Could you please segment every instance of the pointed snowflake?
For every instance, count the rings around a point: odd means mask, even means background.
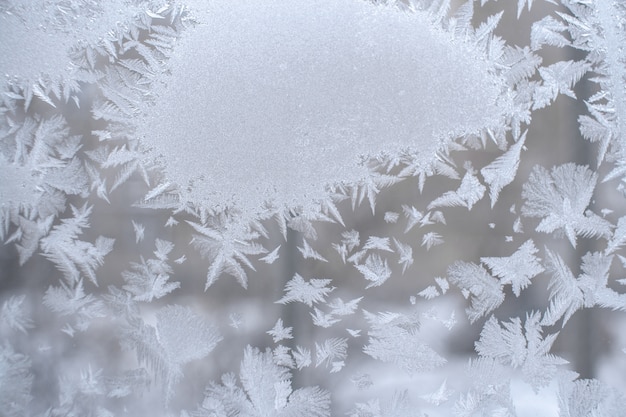
[[[487,185],[489,185],[491,204],[492,209],[498,199],[500,191],[514,180],[520,163],[520,154],[525,142],[527,130],[522,135],[504,154],[500,156],[480,171]]]
[[[212,261],[207,273],[205,290],[215,283],[222,273],[227,273],[235,278],[243,288],[247,288],[248,277],[242,265],[246,265],[250,270],[256,270],[248,258],[251,255],[259,255],[267,252],[256,240],[260,234],[243,225],[239,224],[234,219],[229,219],[224,215],[217,219],[215,225],[209,224],[200,224],[190,221],[186,222],[198,233],[193,235],[192,244],[204,257],[208,257]]]
[[[539,258],[535,256],[538,251],[532,240],[528,240],[518,248],[514,254],[508,257],[489,257],[481,258],[481,262],[487,266],[495,276],[501,278],[501,284],[511,284],[514,295],[519,296],[521,291],[530,285],[531,279],[544,271]]]
[[[332,280],[328,279],[318,279],[314,278],[307,282],[303,277],[296,273],[293,278],[285,284],[285,295],[275,303],[285,304],[293,302],[301,302],[311,307],[315,303],[324,302],[327,295],[335,289],[335,287],[328,287],[328,286]]]
[[[384,313],[374,314],[364,311],[365,316],[370,325],[368,333],[368,343],[363,350],[368,355],[383,362],[395,364],[410,374],[432,370],[444,364],[447,361],[431,348],[423,342],[422,337],[418,334],[419,324],[417,318],[398,313]]]
[[[237,378],[232,374],[225,374],[222,378],[221,384],[211,383],[206,391],[204,400],[199,411],[199,415],[264,417],[268,416],[283,417],[301,416],[320,417],[330,417],[330,394],[317,387],[307,387],[293,390],[291,386],[291,375],[288,368],[275,363],[273,353],[268,350],[261,352],[257,349],[248,346],[245,350],[240,369],[240,375],[241,389],[237,384]]]
[[[371,282],[366,288],[376,287],[381,285],[391,277],[391,270],[389,267],[386,259],[382,259],[379,255],[375,253],[368,256],[364,264],[355,266],[363,276],[367,280]]]
[[[458,206],[465,207],[470,211],[474,205],[483,198],[486,187],[482,185],[476,176],[474,170],[468,166],[468,170],[463,178],[459,187],[456,191],[449,191],[432,201],[428,206],[429,210],[439,207],[456,207]]]
[[[448,281],[457,286],[461,289],[466,297],[470,297],[471,306],[466,310],[469,320],[473,323],[481,317],[491,312],[496,308],[501,305],[505,297],[502,283],[497,279],[490,275],[486,269],[479,265],[472,263],[457,261],[448,268]]]
[[[523,326],[521,320],[516,317],[507,322],[499,324],[497,319],[493,316],[485,323],[478,342],[476,342],[476,350],[480,356],[496,359],[504,365],[508,365],[522,370],[525,380],[537,389],[550,383],[557,371],[557,366],[568,363],[561,358],[550,354],[550,350],[559,333],[551,334],[543,338],[540,322],[540,313],[536,312],[528,315]]]
[[[550,172],[539,166],[535,166],[527,182],[523,187],[522,196],[525,202],[522,208],[523,216],[543,218],[535,230],[540,232],[549,233],[559,230],[563,231],[572,245],[576,246],[577,236],[586,237],[599,237],[610,238],[612,225],[606,220],[587,209],[590,203],[597,181],[597,175],[585,166],[578,166],[572,163],[562,165],[553,167]]]
[[[278,343],[280,341],[287,339],[293,339],[292,333],[293,327],[284,327],[283,322],[281,318],[279,318],[272,329],[266,332],[268,334],[273,338],[274,343]]]

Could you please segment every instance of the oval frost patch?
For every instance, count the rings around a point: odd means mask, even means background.
[[[216,207],[234,205],[248,213],[257,211],[267,199],[276,205],[305,206],[324,195],[325,186],[339,181],[353,183],[369,175],[361,161],[382,152],[396,152],[408,148],[419,151],[425,162],[432,159],[444,140],[501,123],[502,111],[496,104],[503,85],[476,50],[432,25],[421,12],[409,12],[360,0],[275,0],[249,1],[215,0],[199,12],[199,24],[184,33],[169,62],[171,73],[162,77],[155,104],[149,108],[139,130],[140,136],[156,153],[164,158],[169,179],[180,185],[186,199]]]

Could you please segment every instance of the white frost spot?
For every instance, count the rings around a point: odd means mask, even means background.
[[[234,205],[250,214],[257,212],[266,200],[281,205],[306,207],[325,195],[325,186],[336,182],[354,183],[369,176],[361,158],[404,149],[418,150],[425,163],[431,160],[444,141],[454,136],[501,124],[502,110],[496,103],[503,85],[475,50],[433,26],[421,12],[410,13],[360,0],[281,0],[249,1],[213,0],[197,11],[200,24],[184,33],[169,63],[171,74],[161,77],[155,104],[146,108],[146,117],[140,123],[139,135],[152,150],[164,160],[168,177],[179,185],[185,199],[217,208]]]

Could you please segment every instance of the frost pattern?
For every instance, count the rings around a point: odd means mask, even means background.
[[[0,415],[5,416],[314,416],[602,416],[624,416],[626,217],[623,200],[626,196],[626,4],[613,0],[463,0],[269,0],[265,1],[181,0],[166,5],[147,0],[0,0],[0,208]]]
[[[261,7],[253,3],[216,0],[204,6],[197,25],[182,36],[169,63],[168,75],[161,81],[166,87],[157,89],[155,104],[148,109],[138,129],[147,146],[164,158],[168,177],[182,187],[186,198],[213,206],[231,201],[246,213],[259,210],[267,200],[280,207],[302,205],[323,197],[323,186],[340,182],[351,183],[368,178],[361,158],[372,158],[383,152],[395,152],[409,147],[419,151],[421,161],[427,161],[444,148],[450,136],[494,127],[500,121],[500,81],[486,62],[478,60],[469,48],[455,45],[448,34],[436,29],[422,11],[405,13],[390,5],[373,5],[368,2],[323,0],[265,1]],[[485,112],[478,103],[491,109]],[[184,188],[193,183],[188,193]]]

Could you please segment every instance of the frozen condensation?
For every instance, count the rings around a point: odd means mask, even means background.
[[[148,108],[146,119],[140,122],[140,135],[148,146],[165,159],[167,176],[180,186],[186,199],[208,203],[213,207],[235,205],[247,212],[257,211],[267,199],[279,206],[304,206],[324,196],[324,186],[338,181],[354,183],[369,176],[362,157],[372,157],[384,151],[418,150],[425,163],[452,137],[501,124],[504,106],[498,105],[502,84],[476,50],[432,25],[422,12],[406,12],[392,6],[384,6],[356,0],[279,0],[237,2],[217,0],[197,9],[199,24],[185,33],[177,46],[169,63],[171,74],[162,78],[155,105]]]
[[[71,48],[80,44],[94,44],[112,32],[127,25],[130,16],[146,9],[144,0],[108,0],[104,2],[89,0],[68,1],[64,0],[23,0],[13,4],[0,1],[0,73],[5,77],[18,77],[22,79],[35,80],[43,75],[51,77],[70,75],[74,67],[67,55]]]
[[[37,185],[37,181],[28,168],[15,164],[11,164],[7,163],[0,158],[0,189],[0,207],[9,207],[9,205],[15,205],[24,204],[28,205],[32,204],[37,193],[36,189]]]

